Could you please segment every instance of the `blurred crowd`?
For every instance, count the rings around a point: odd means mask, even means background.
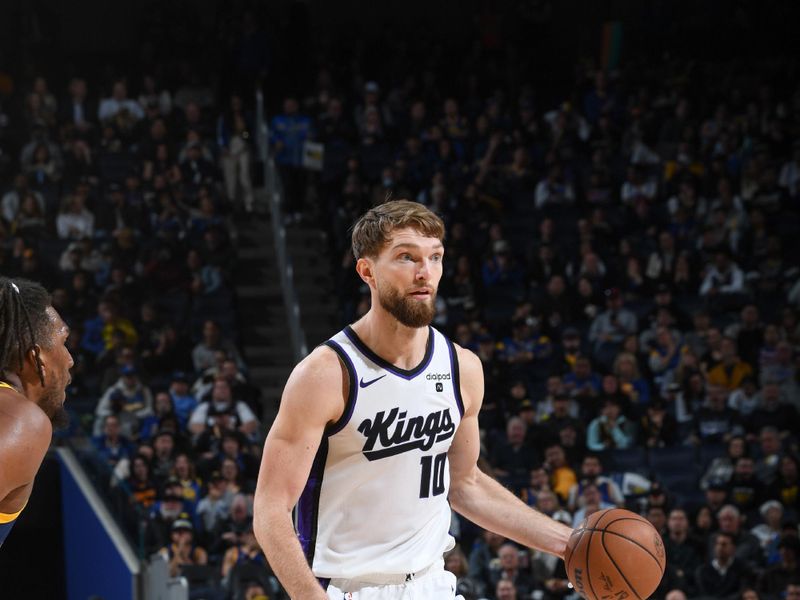
[[[478,355],[485,366],[486,392],[482,413],[483,467],[533,506],[574,526],[603,507],[624,506],[644,514],[662,532],[670,562],[657,597],[778,598],[800,592],[797,555],[800,328],[800,269],[796,258],[800,226],[800,89],[791,77],[797,63],[781,59],[721,64],[663,59],[610,70],[579,64],[571,89],[558,98],[512,74],[506,86],[492,87],[494,58],[479,48],[466,55],[456,84],[436,67],[435,48],[421,45],[419,71],[399,77],[368,77],[327,64],[318,70],[312,94],[286,97],[271,126],[272,149],[290,196],[288,222],[322,223],[332,243],[343,325],[369,310],[369,291],[354,273],[348,226],[367,208],[388,198],[414,198],[443,216],[447,229],[445,273],[439,288],[435,325]],[[561,598],[571,596],[562,563],[477,529],[456,516],[452,527],[460,546],[448,558],[466,598]],[[323,145],[320,170],[308,171],[307,153]]]
[[[481,466],[535,508],[573,526],[597,510],[619,505],[641,513],[661,532],[670,562],[657,598],[800,599],[798,437],[800,342],[800,269],[795,258],[800,240],[800,96],[796,60],[780,59],[711,63],[662,57],[610,69],[579,61],[567,86],[527,83],[527,64],[484,40],[464,49],[455,72],[441,45],[425,40],[379,59],[346,48],[316,57],[317,72],[284,97],[270,117],[270,149],[284,183],[286,224],[324,227],[328,235],[343,325],[368,310],[369,294],[353,271],[348,228],[365,209],[389,197],[415,199],[445,219],[447,252],[434,325],[481,358],[485,372]],[[190,578],[193,598],[279,598],[282,594],[252,533],[252,500],[260,455],[262,407],[238,348],[233,283],[237,266],[235,215],[253,211],[254,122],[247,95],[220,94],[195,73],[167,84],[154,77],[72,78],[59,88],[42,75],[19,81],[0,104],[0,126],[19,132],[0,203],[0,271],[44,282],[72,331],[69,344],[76,363],[68,401],[79,417],[69,435],[88,434],[91,467],[142,554],[162,553],[172,573]],[[459,545],[445,557],[466,600],[574,599],[561,560],[517,545],[455,516],[451,530]],[[255,49],[263,42],[252,15],[244,15],[243,34]]]
[[[42,76],[15,82],[14,93],[2,99],[2,131],[2,152],[9,175],[0,196],[0,270],[4,275],[38,280],[52,292],[53,304],[71,329],[68,345],[75,362],[66,405],[73,416],[70,429],[58,435],[81,449],[85,463],[144,557],[161,551],[175,576],[184,564],[205,564],[207,555],[220,562],[215,572],[225,576],[259,565],[257,572],[237,577],[227,584],[235,597],[256,596],[258,580],[268,587],[265,562],[252,537],[252,497],[262,437],[260,390],[249,382],[247,367],[239,351],[234,285],[237,265],[236,215],[252,213],[254,205],[250,167],[253,151],[252,116],[236,93],[218,102],[211,90],[186,85],[168,89],[146,73],[139,81],[117,76],[106,82],[75,76],[60,90]],[[188,548],[184,531],[194,530],[197,540]]]

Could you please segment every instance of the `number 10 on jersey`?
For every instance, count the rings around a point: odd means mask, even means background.
[[[442,453],[435,456],[428,455],[420,457],[421,469],[420,498],[427,498],[431,496],[441,495],[445,489],[445,472],[447,453]]]

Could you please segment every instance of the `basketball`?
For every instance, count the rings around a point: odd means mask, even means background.
[[[580,595],[589,600],[605,600],[646,599],[656,590],[662,578],[666,564],[666,555],[660,535],[646,519],[630,511],[613,508],[594,513],[581,522],[570,537],[565,554],[565,566],[569,580]]]

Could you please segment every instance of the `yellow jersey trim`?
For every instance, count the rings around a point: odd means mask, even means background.
[[[8,383],[0,381],[0,388],[7,388],[16,391],[16,389]]]
[[[17,512],[10,514],[0,513],[0,524],[6,524],[15,521],[24,509],[24,507]]]

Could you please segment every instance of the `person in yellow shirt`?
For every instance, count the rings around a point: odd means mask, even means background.
[[[708,372],[708,383],[714,385],[723,387],[729,391],[737,390],[742,384],[744,378],[753,375],[753,369],[749,364],[741,360],[738,355],[736,341],[727,337],[722,340],[721,347],[721,361],[713,368]]]
[[[545,467],[550,474],[550,479],[551,489],[558,495],[561,502],[566,502],[570,490],[577,482],[577,478],[574,471],[567,462],[565,450],[560,444],[556,443],[547,447],[545,451]]]

